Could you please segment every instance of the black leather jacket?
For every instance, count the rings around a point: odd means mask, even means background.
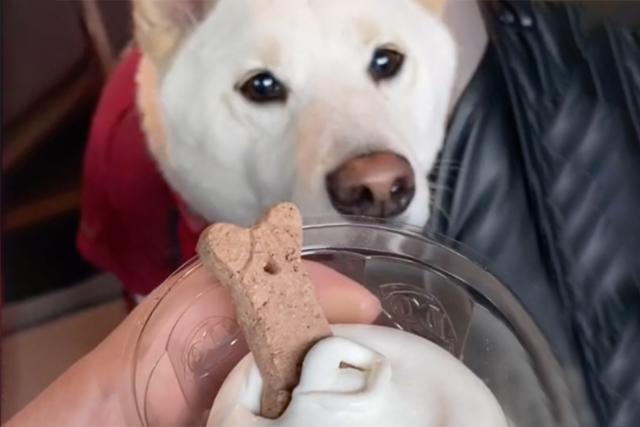
[[[575,372],[586,385],[589,401],[600,426],[622,427],[640,426],[640,27],[631,21],[622,22],[590,13],[590,9],[574,2],[482,1],[481,6],[491,42],[478,71],[455,109],[441,160],[433,178],[437,189],[431,225],[435,231],[456,239],[490,261],[490,267],[523,302],[547,336],[568,373]]]

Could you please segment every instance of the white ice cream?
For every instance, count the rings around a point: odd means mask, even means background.
[[[459,361],[447,352],[429,341],[409,333],[386,327],[361,325],[341,325],[333,327],[334,336],[317,343],[306,355],[300,382],[285,413],[277,421],[259,417],[261,378],[251,356],[245,357],[228,376],[215,401],[208,422],[208,427],[352,427],[356,426],[379,427],[506,427],[507,423],[498,402],[483,382]],[[358,369],[340,367],[341,361]]]

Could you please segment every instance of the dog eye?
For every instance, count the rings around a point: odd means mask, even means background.
[[[239,86],[238,89],[245,98],[253,102],[258,103],[285,102],[287,98],[287,89],[273,74],[267,71],[264,71],[254,75]]]
[[[402,67],[404,60],[404,55],[394,49],[382,47],[375,50],[372,60],[369,66],[369,72],[374,81],[378,82],[379,81],[392,78],[398,74]]]

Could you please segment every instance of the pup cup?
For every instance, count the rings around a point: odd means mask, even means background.
[[[485,270],[451,248],[455,243],[423,236],[413,230],[366,219],[333,219],[306,221],[303,234],[302,258],[322,263],[363,284],[380,299],[383,311],[377,322],[384,330],[421,337],[420,343],[434,346],[475,375],[492,394],[511,426],[568,426],[587,425],[590,415],[582,405],[583,391],[580,387],[569,387],[564,374],[540,332],[518,303],[500,282]],[[141,357],[152,358],[158,366],[169,365],[172,379],[182,388],[184,401],[196,416],[188,425],[203,424],[217,413],[228,415],[229,403],[237,405],[237,400],[220,400],[209,415],[215,392],[227,378],[224,388],[233,391],[234,375],[226,376],[235,367],[258,393],[243,403],[249,415],[258,417],[267,424],[279,421],[260,417],[260,375],[251,365],[250,356],[242,359],[247,352],[242,333],[233,318],[233,307],[229,305],[227,315],[216,315],[196,326],[190,320],[196,312],[230,297],[224,286],[213,284],[199,260],[194,260],[169,279],[169,291],[158,298],[158,303],[138,335],[132,339],[131,354],[133,400],[129,400],[141,425],[162,424],[164,408],[158,405],[155,397],[166,381],[154,371],[134,369]],[[320,391],[338,392],[337,399],[325,392],[323,404],[328,409],[351,387],[373,391],[385,382],[385,366],[394,365],[394,356],[375,342],[380,333],[366,333],[371,339],[363,340],[348,330],[359,326],[333,326],[333,337],[322,340],[307,353],[305,362],[314,368],[309,372],[326,372],[314,381],[306,381],[304,368],[299,383],[307,394]],[[171,333],[166,338],[147,333],[162,316],[166,299],[181,300],[183,308]],[[347,359],[340,370],[335,370],[335,349],[333,340],[351,340]],[[325,381],[347,373],[349,383],[332,389]],[[197,281],[203,283],[198,290],[184,291]],[[294,407],[296,390],[285,414]],[[417,364],[415,369],[422,369],[423,364]],[[226,334],[216,334],[222,328]],[[415,401],[414,395],[405,401]]]
[[[335,327],[337,336],[333,337],[310,282],[301,267],[301,220],[298,210],[292,204],[282,204],[273,208],[250,230],[226,224],[216,224],[203,233],[198,246],[200,259],[230,291],[238,320],[252,352],[231,373],[218,393],[207,425],[211,427],[308,426],[351,426],[460,427],[474,425],[481,427],[506,427],[507,423],[498,403],[484,383],[447,352],[425,339],[406,332],[382,326],[344,325]]]

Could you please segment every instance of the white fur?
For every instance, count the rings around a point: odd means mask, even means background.
[[[325,188],[325,175],[351,156],[378,149],[393,151],[408,158],[416,173],[417,186],[414,201],[397,220],[422,226],[428,218],[428,198],[427,174],[434,161],[443,139],[447,110],[455,72],[455,50],[453,41],[443,23],[414,0],[221,0],[182,44],[170,66],[161,76],[159,93],[170,161],[160,164],[168,181],[184,198],[194,211],[211,221],[228,221],[249,226],[268,205],[287,200],[295,202],[306,216],[335,214]],[[269,69],[291,89],[286,105],[255,105],[244,99],[234,86],[254,69]],[[377,46],[392,43],[407,54],[403,70],[396,79],[377,85],[370,79],[366,69]]]

